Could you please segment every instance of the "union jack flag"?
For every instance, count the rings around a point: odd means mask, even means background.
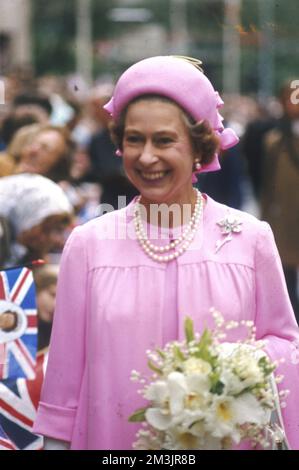
[[[16,329],[8,332],[0,329],[0,380],[3,379],[24,377],[30,379],[34,379],[35,375],[37,340],[37,321],[35,297],[35,290],[32,271],[24,266],[23,268],[12,269],[5,271],[0,271],[0,316],[7,311],[12,311],[15,315],[17,319]]]
[[[16,450],[16,447],[8,437],[1,426],[0,424],[0,450]]]
[[[14,449],[19,450],[42,450],[43,446],[43,438],[32,433],[33,423],[35,419],[39,401],[47,360],[47,355],[44,351],[37,355],[36,376],[34,380],[28,380],[24,378],[20,378],[16,380],[10,379],[0,382],[0,429],[2,427],[7,439],[14,445]]]

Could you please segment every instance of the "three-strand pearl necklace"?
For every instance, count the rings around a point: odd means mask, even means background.
[[[168,262],[177,258],[185,252],[193,240],[202,216],[203,208],[203,199],[201,194],[197,189],[197,198],[194,210],[191,219],[181,236],[164,246],[158,246],[151,243],[144,229],[141,215],[140,202],[141,196],[138,197],[135,204],[134,217],[135,230],[138,241],[143,250],[149,257],[158,262]]]

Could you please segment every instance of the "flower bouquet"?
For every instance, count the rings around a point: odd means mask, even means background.
[[[148,358],[148,365],[154,374],[148,379],[144,378],[136,371],[132,371],[132,380],[139,381],[143,386],[139,392],[149,402],[146,407],[138,410],[130,416],[129,421],[143,423],[143,427],[137,433],[137,440],[134,444],[135,449],[157,450],[162,449],[172,450],[203,449],[229,449],[245,440],[249,440],[253,446],[269,447],[269,437],[272,432],[270,424],[271,414],[277,404],[271,378],[276,367],[262,350],[264,343],[255,340],[255,329],[252,322],[241,322],[247,327],[248,336],[244,342],[234,343],[222,343],[226,330],[240,326],[237,322],[225,323],[219,312],[212,310],[216,327],[213,331],[206,329],[201,336],[195,334],[191,318],[185,318],[185,340],[181,342],[174,341],[167,344],[165,348],[147,352]]]

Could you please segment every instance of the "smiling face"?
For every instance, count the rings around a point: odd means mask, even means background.
[[[13,330],[17,327],[17,315],[15,312],[7,311],[0,315],[0,331],[1,329],[4,331],[9,332]]]
[[[157,99],[151,100],[141,99],[129,105],[125,120],[123,143],[123,158],[124,166],[127,176],[140,193],[144,204],[150,203],[185,204],[193,202],[192,171],[195,156],[188,131],[182,117],[182,111],[176,104]]]
[[[21,155],[19,167],[19,172],[37,173],[43,175],[48,176],[49,173],[62,158],[65,150],[65,143],[62,134],[54,130],[49,129],[41,132],[36,136],[30,144],[25,147]]]

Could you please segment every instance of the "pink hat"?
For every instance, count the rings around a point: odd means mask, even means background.
[[[239,140],[234,131],[229,128],[224,129],[223,119],[217,110],[224,104],[222,100],[207,77],[194,65],[188,59],[172,56],[158,56],[139,61],[124,72],[119,79],[115,87],[113,97],[104,107],[114,119],[118,118],[125,107],[136,97],[147,94],[154,94],[166,96],[178,104],[197,121],[207,120],[220,138],[220,148],[225,150],[237,144]],[[215,155],[211,163],[202,166],[198,172],[216,171],[220,169],[218,154]]]

